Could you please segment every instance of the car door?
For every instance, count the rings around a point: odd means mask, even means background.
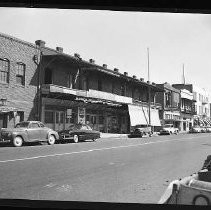
[[[31,142],[40,140],[40,127],[38,123],[36,122],[31,122],[28,127],[27,132],[28,137],[28,141]]]
[[[45,127],[43,123],[38,124],[40,125],[40,136],[41,140],[45,140],[47,138],[49,130],[49,128]]]

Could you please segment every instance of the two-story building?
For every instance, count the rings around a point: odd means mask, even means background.
[[[74,123],[85,123],[90,124],[93,128],[102,132],[115,133],[129,133],[130,127],[137,124],[159,126],[160,122],[158,112],[161,105],[155,103],[155,99],[156,93],[163,90],[154,83],[145,82],[143,78],[137,80],[136,76],[128,76],[128,72],[120,73],[116,67],[112,70],[107,68],[107,64],[97,65],[93,59],[86,61],[81,58],[79,54],[70,55],[63,52],[63,48],[59,47],[53,49],[46,47],[44,41],[38,40],[33,44],[4,34],[0,34],[0,42],[1,46],[0,55],[0,83],[1,87],[0,91],[0,100],[1,104],[0,109],[0,127],[12,127],[18,122],[24,120],[40,120],[48,126],[56,130],[64,129]]]
[[[144,82],[143,78],[137,79],[134,74],[132,77],[128,76],[128,72],[120,73],[117,68],[109,69],[105,63],[101,66],[97,65],[93,59],[86,61],[80,58],[80,55],[76,54],[72,56],[63,52],[63,48],[57,46],[56,50],[46,47],[44,42],[39,39],[36,43],[41,51],[40,80],[40,109],[39,113],[40,119],[50,127],[56,130],[67,128],[71,123],[85,123],[90,124],[93,128],[102,132],[115,133],[129,133],[130,127],[138,124],[145,125],[150,124],[153,126],[160,126],[158,110],[161,106],[155,102],[155,93],[163,90],[158,88],[155,83]],[[150,121],[149,118],[149,106],[150,108]],[[149,95],[150,97],[150,107],[149,104]]]
[[[177,128],[180,130],[181,130],[180,123],[181,123],[180,114],[180,90],[177,89],[173,87],[168,83],[167,82],[165,83],[156,85],[159,87],[163,89],[165,91],[157,93],[156,98],[156,102],[161,104],[162,106],[162,108],[159,113],[160,114],[160,118],[162,121],[162,125],[168,124],[172,124]]]
[[[34,57],[39,51],[35,45],[13,37],[0,33],[0,103],[0,128],[5,127],[13,127],[16,123],[25,119],[35,119],[37,111],[36,108],[37,100],[36,96],[37,90],[37,81],[36,74],[37,66],[34,60]]]

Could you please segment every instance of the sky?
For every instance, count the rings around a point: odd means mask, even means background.
[[[211,14],[170,13],[152,12],[113,11],[105,10],[54,9],[32,8],[8,8],[0,7],[0,32],[33,43],[40,39],[46,41],[46,46],[54,49],[58,46],[63,47],[64,53],[70,54],[79,53],[82,58],[88,61],[91,57],[99,65],[107,64],[109,69],[118,68],[121,73],[128,72],[129,77],[135,75],[139,78],[143,78],[146,82],[148,79],[148,64],[147,47],[149,50],[149,62],[150,82],[161,83],[167,82],[171,84],[182,82],[183,63],[186,83],[190,83],[207,90],[211,96]]]

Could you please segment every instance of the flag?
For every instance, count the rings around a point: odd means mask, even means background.
[[[79,74],[79,68],[75,76],[74,84],[76,84]]]

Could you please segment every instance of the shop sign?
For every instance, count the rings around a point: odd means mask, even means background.
[[[84,124],[85,122],[85,108],[78,107],[78,123],[80,123]]]
[[[67,109],[66,113],[67,117],[68,118],[72,118],[72,109]]]

